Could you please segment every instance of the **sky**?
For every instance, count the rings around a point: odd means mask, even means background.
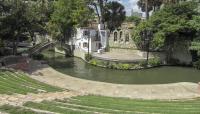
[[[137,1],[139,0],[111,0],[113,1],[117,1],[124,5],[126,10],[126,12],[128,16],[131,15],[131,10],[133,9],[134,12],[141,12],[137,5]]]

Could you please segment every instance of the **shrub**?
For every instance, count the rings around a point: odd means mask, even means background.
[[[149,59],[148,64],[152,66],[159,66],[161,63],[160,58],[156,57],[157,58]]]
[[[92,55],[90,54],[85,54],[85,60],[88,61],[92,60]]]
[[[121,68],[125,70],[131,69],[131,65],[129,64],[122,64]]]
[[[115,69],[115,67],[113,63],[109,62],[108,61],[107,66],[108,68]]]
[[[97,62],[98,61],[94,59],[89,62],[89,63],[96,66],[97,64],[98,66]]]
[[[118,69],[126,70],[131,69],[132,66],[129,64],[118,64]]]
[[[193,63],[193,66],[198,69],[200,70],[200,58],[198,61]]]
[[[147,67],[147,65],[148,65],[146,61],[142,61],[138,64],[142,67]]]

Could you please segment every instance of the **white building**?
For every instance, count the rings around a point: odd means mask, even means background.
[[[95,52],[97,52],[103,50],[107,47],[108,43],[108,36],[106,31],[104,30],[99,30],[99,31],[93,28],[77,28],[77,30],[76,34],[73,39],[74,44],[75,46],[75,50],[79,50],[84,52],[88,52],[88,45],[89,47],[89,51],[90,53]]]

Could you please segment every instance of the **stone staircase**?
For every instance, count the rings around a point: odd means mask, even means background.
[[[28,50],[28,52],[29,56],[33,56],[32,55],[40,53],[41,51],[47,48],[55,45],[57,43],[55,42],[50,42],[46,41],[48,42],[44,42],[36,45]]]

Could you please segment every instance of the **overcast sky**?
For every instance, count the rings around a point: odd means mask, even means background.
[[[117,1],[123,4],[125,7],[127,14],[128,15],[130,15],[131,13],[132,8],[134,12],[141,12],[137,5],[137,1],[139,0],[111,0],[113,1]]]

